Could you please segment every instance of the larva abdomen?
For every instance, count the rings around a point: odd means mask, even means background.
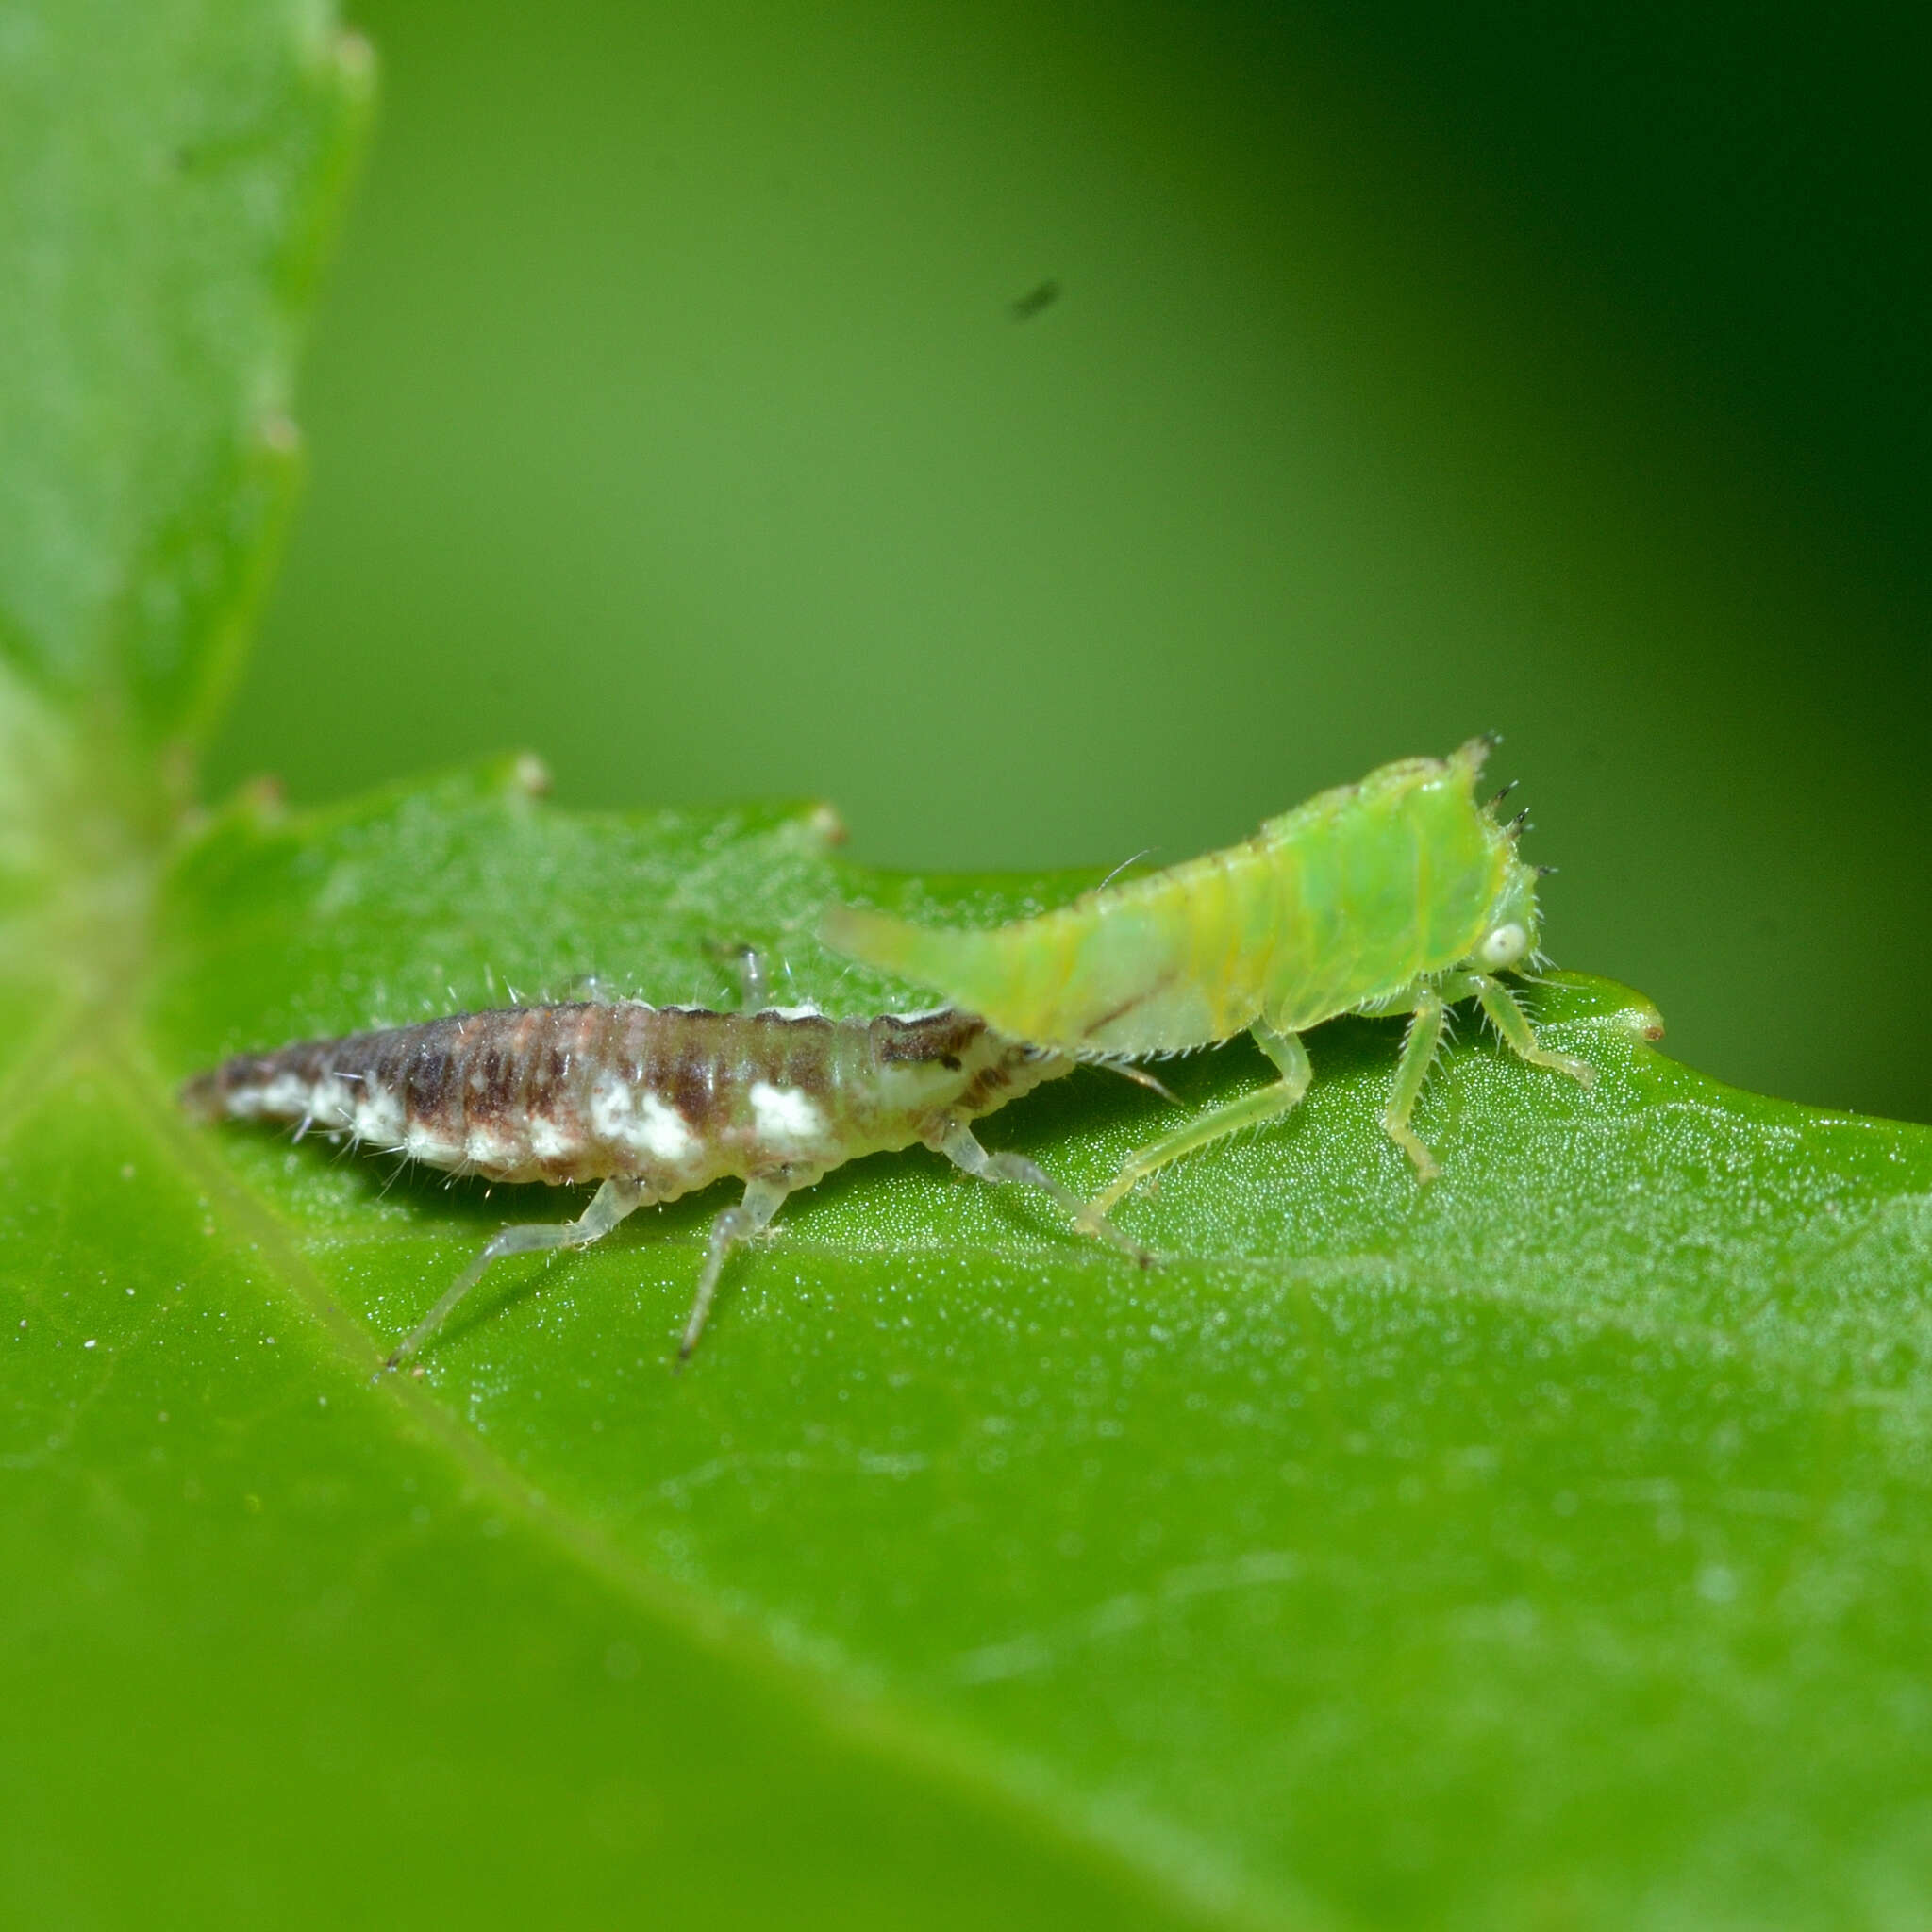
[[[979,1021],[956,1013],[849,1022],[775,1012],[724,1013],[623,1002],[535,1007],[475,1013],[236,1058],[188,1084],[183,1102],[201,1116],[281,1120],[351,1136],[433,1166],[506,1181],[585,1182],[622,1174],[642,1181],[646,1199],[668,1199],[727,1174],[821,1172],[850,1158],[925,1138],[939,1110],[977,1115],[1059,1069],[994,1040]]]
[[[1045,1191],[1087,1230],[1143,1262],[1147,1256],[1023,1156],[984,1150],[968,1124],[1073,1066],[1063,1056],[999,1037],[976,1017],[952,1010],[847,1021],[773,1010],[743,1014],[625,1003],[525,1008],[472,1014],[236,1057],[185,1084],[182,1104],[200,1117],[281,1120],[352,1135],[431,1165],[508,1181],[603,1182],[596,1197],[575,1221],[512,1225],[494,1238],[389,1357],[391,1366],[417,1351],[497,1257],[594,1242],[644,1202],[667,1200],[730,1174],[745,1179],[743,1198],[715,1220],[679,1358],[693,1348],[731,1248],[766,1226],[788,1194],[849,1158],[924,1141],[966,1172],[990,1181],[1020,1182]]]

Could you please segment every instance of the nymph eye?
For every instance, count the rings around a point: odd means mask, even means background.
[[[1523,957],[1528,946],[1528,936],[1524,926],[1515,922],[1507,922],[1486,934],[1479,945],[1478,956],[1484,965],[1492,969],[1506,968]]]

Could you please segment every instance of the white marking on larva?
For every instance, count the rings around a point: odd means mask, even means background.
[[[697,1142],[683,1114],[652,1093],[645,1093],[638,1105],[638,1124],[630,1132],[631,1144],[663,1161],[682,1161]]]
[[[403,1142],[403,1151],[410,1158],[430,1165],[446,1166],[461,1158],[465,1151],[463,1144],[448,1139],[422,1123],[414,1123],[408,1127]]]
[[[479,1167],[491,1168],[516,1165],[521,1159],[525,1149],[516,1135],[493,1126],[474,1125],[469,1128],[465,1151],[468,1159]]]
[[[532,1156],[540,1162],[569,1158],[578,1150],[575,1139],[553,1121],[540,1116],[533,1116],[529,1122],[528,1134]]]
[[[308,1110],[314,1122],[322,1126],[338,1127],[352,1125],[358,1091],[341,1078],[328,1077],[317,1082],[309,1100]]]
[[[823,1132],[823,1120],[818,1107],[798,1088],[779,1088],[761,1080],[753,1084],[748,1092],[758,1135],[765,1141],[776,1142],[808,1141]]]
[[[653,1094],[640,1095],[635,1122],[625,1137],[627,1143],[638,1151],[668,1163],[683,1160],[692,1149],[695,1141],[688,1123],[675,1109]]]
[[[284,1117],[307,1110],[309,1094],[308,1083],[292,1073],[284,1072],[267,1082],[259,1091],[258,1105],[260,1111],[274,1117]]]
[[[399,1096],[385,1091],[366,1091],[357,1098],[352,1116],[353,1129],[359,1137],[385,1146],[391,1146],[401,1142],[406,1127],[406,1114]]]
[[[758,1017],[773,1016],[789,1021],[824,1018],[824,1009],[815,1004],[806,1003],[792,1006],[774,1006],[760,1008]]]
[[[599,1076],[589,1097],[589,1110],[591,1128],[599,1140],[613,1141],[624,1139],[635,1117],[633,1090],[613,1074],[608,1073]]]
[[[641,1092],[612,1073],[600,1076],[590,1096],[589,1108],[591,1128],[598,1139],[623,1146],[637,1154],[663,1163],[676,1163],[686,1158],[694,1144],[692,1133],[681,1115],[657,1096]]]

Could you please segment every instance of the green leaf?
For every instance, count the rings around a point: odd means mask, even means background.
[[[732,1270],[703,1349],[681,1376],[668,1366],[719,1192],[641,1213],[591,1252],[498,1268],[409,1376],[376,1374],[384,1352],[502,1221],[565,1214],[559,1194],[479,1188],[178,1112],[177,1080],[228,1051],[605,980],[667,1003],[724,996],[724,947],[749,942],[838,1012],[913,999],[816,948],[817,909],[847,895],[977,921],[1065,897],[1081,879],[884,879],[841,860],[829,814],[803,808],[592,816],[552,808],[530,759],[414,784],[322,814],[287,814],[264,789],[202,816],[169,813],[275,537],[249,425],[284,406],[300,291],[344,174],[367,70],[308,8],[175,7],[120,39],[82,8],[0,24],[9,285],[0,499],[25,535],[4,553],[0,934],[0,1911],[22,1924],[412,1920],[932,1924],[1633,1925],[1913,1924],[1931,1902],[1927,1290],[1932,1281],[1932,1132],[1807,1111],[1723,1089],[1656,1053],[1645,1002],[1605,982],[1562,975],[1540,993],[1548,1036],[1600,1069],[1590,1094],[1464,1037],[1417,1114],[1444,1171],[1424,1190],[1376,1125],[1395,1046],[1388,1024],[1322,1028],[1311,1096],[1294,1120],[1188,1160],[1119,1214],[1166,1258],[1143,1272],[1072,1234],[1047,1203],[968,1182],[923,1152],[856,1161],[798,1201]],[[1158,1098],[1090,1069],[992,1119],[986,1133],[1090,1189],[1171,1118]],[[1166,1069],[1190,1108],[1267,1077],[1241,1044]]]
[[[10,293],[0,319],[0,406],[8,459],[0,478],[0,522],[10,534],[0,558],[0,655],[17,676],[70,709],[128,730],[150,759],[173,740],[204,732],[234,666],[294,482],[295,435],[288,414],[295,334],[370,92],[367,48],[337,35],[321,6],[159,3],[137,8],[74,0],[11,10],[0,42],[0,170],[9,186],[0,235],[0,275]]]

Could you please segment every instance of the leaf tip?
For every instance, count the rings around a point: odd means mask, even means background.
[[[546,762],[535,753],[525,751],[516,754],[510,764],[508,777],[510,789],[522,796],[536,799],[549,796],[554,787],[553,775]]]
[[[848,839],[847,827],[836,808],[827,802],[819,801],[812,804],[805,814],[805,824],[809,831],[824,848],[842,846]]]

